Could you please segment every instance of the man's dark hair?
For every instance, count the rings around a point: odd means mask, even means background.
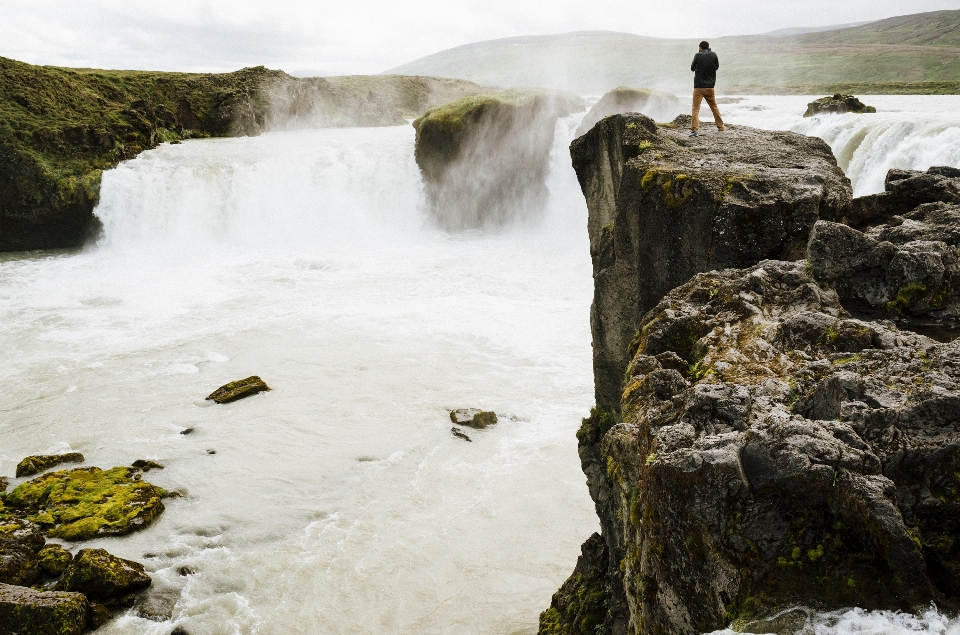
[[[709,44],[707,41],[703,41],[699,44],[699,48],[702,50],[706,50],[710,48]]]

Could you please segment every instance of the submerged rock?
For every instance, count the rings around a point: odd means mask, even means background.
[[[163,490],[140,480],[141,472],[133,467],[119,467],[104,471],[96,467],[84,467],[45,474],[17,487],[5,497],[5,505],[32,522],[42,526],[50,536],[73,541],[89,539],[100,536],[125,534],[142,529],[163,511]]]
[[[57,583],[56,590],[80,592],[93,601],[106,602],[145,588],[151,585],[151,577],[145,573],[143,565],[136,562],[116,557],[101,549],[83,549],[78,552]]]
[[[88,601],[81,593],[59,592],[41,592],[28,588],[0,583],[0,624],[4,629],[3,633],[18,633],[24,635],[80,635],[86,628],[88,616]]]
[[[452,434],[456,437],[469,442],[472,442],[472,439],[458,428],[452,426],[451,430]]]
[[[248,378],[228,383],[222,386],[208,396],[205,400],[211,400],[218,404],[222,404],[231,402],[263,392],[271,390],[259,376],[252,376]],[[187,429],[192,432],[192,428]],[[180,434],[187,433],[185,431]]]
[[[557,91],[533,90],[513,90],[504,92],[470,97],[431,108],[412,123],[417,130],[415,156],[423,177],[431,215],[440,228],[456,231],[499,226],[517,219],[527,218],[540,213],[547,199],[546,179],[557,118],[583,109],[583,102],[577,96]]]
[[[834,114],[855,113],[859,114],[872,113],[876,113],[876,108],[871,106],[867,106],[860,101],[857,97],[850,95],[834,94],[834,95],[821,98],[809,103],[806,111],[803,116],[809,117],[821,114]]]
[[[154,621],[161,622],[171,619],[176,605],[180,598],[180,592],[173,589],[169,589],[162,591],[152,590],[138,600],[134,606],[134,612],[140,617]]]
[[[484,411],[472,408],[455,409],[450,412],[450,418],[453,423],[478,429],[482,429],[498,422],[497,415],[492,411]]]
[[[594,301],[591,311],[596,399],[598,406],[610,411],[619,411],[624,374],[631,358],[629,349],[641,318],[671,289],[688,281],[697,271],[748,266],[766,258],[803,259],[810,230],[818,219],[838,220],[849,208],[853,191],[826,142],[794,133],[730,126],[724,133],[688,139],[689,116],[678,117],[672,124],[659,126],[643,114],[609,116],[571,144],[571,157],[589,210],[588,227],[595,285]],[[694,341],[678,333],[681,358]]]
[[[80,452],[72,452],[58,455],[38,455],[26,457],[17,465],[16,472],[16,477],[19,478],[36,474],[47,470],[63,463],[82,463],[86,460]]]
[[[832,289],[819,285],[803,262],[764,261],[752,267],[699,274],[673,291],[641,320],[618,416],[596,413],[579,431],[581,458],[609,551],[606,585],[610,596],[608,622],[629,621],[625,632],[693,635],[775,614],[799,604],[827,609],[857,606],[869,609],[918,610],[933,602],[948,612],[960,609],[960,552],[953,548],[960,537],[960,388],[960,343],[940,344],[921,335],[898,330],[891,322],[867,322],[851,318]],[[667,362],[675,356],[684,359],[686,367]]]
[[[164,465],[155,461],[147,460],[140,459],[133,462],[131,465],[136,468],[146,472],[152,469],[164,469]]]
[[[640,113],[658,121],[669,121],[674,119],[683,109],[679,98],[674,94],[652,89],[639,89],[620,86],[604,95],[587,113],[578,127],[575,134],[579,136],[583,135],[602,119],[611,115],[625,113]]]
[[[61,546],[56,544],[49,544],[42,548],[38,554],[39,567],[49,574],[56,576],[61,575],[71,563],[73,558],[72,554]]]

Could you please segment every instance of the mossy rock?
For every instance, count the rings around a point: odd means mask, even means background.
[[[63,463],[83,463],[85,459],[82,453],[75,452],[55,455],[37,455],[26,457],[17,465],[16,472],[17,478],[29,476],[40,473]]]
[[[151,578],[145,572],[142,564],[114,556],[102,549],[82,549],[76,555],[72,562],[66,569],[56,586],[56,590],[80,592],[93,601],[108,601],[148,587],[151,583]]]
[[[41,592],[25,587],[0,584],[0,626],[4,627],[3,633],[18,633],[22,635],[80,635],[86,629],[88,613],[88,601],[82,593],[56,592]]]
[[[496,413],[492,411],[484,411],[472,408],[465,408],[451,411],[450,416],[452,422],[458,425],[462,425],[478,429],[482,429],[497,423],[498,419]]]
[[[218,404],[222,404],[231,402],[263,392],[271,390],[267,384],[258,376],[252,376],[248,378],[228,383],[222,386],[208,396],[205,400],[211,400]]]
[[[875,107],[865,105],[856,97],[852,95],[845,95],[837,93],[831,96],[824,97],[809,103],[806,111],[803,116],[809,117],[821,114],[835,114],[854,113],[859,114],[876,113]]]
[[[131,467],[118,467],[105,471],[95,467],[84,467],[49,473],[22,484],[7,495],[6,504],[23,510],[29,520],[43,526],[50,536],[72,541],[85,540],[100,536],[126,534],[143,528],[164,510],[162,502],[163,490],[140,480],[140,471]]]
[[[43,547],[38,554],[39,567],[51,575],[58,576],[64,572],[71,562],[73,558],[72,554],[61,546],[56,544],[50,544]]]

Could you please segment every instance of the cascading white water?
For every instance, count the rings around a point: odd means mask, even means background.
[[[271,133],[258,138],[196,141],[158,148],[105,174],[99,209],[106,233],[98,247],[75,253],[0,256],[0,347],[6,354],[0,373],[0,474],[12,474],[14,463],[27,454],[71,448],[85,453],[90,464],[109,467],[148,457],[168,465],[147,480],[188,494],[172,501],[155,526],[134,535],[85,543],[146,563],[157,590],[177,599],[172,619],[194,635],[318,633],[532,633],[551,595],[572,570],[581,542],[598,527],[576,452],[575,430],[593,402],[588,313],[592,287],[583,201],[566,150],[579,118],[560,121],[552,159],[550,208],[544,220],[489,234],[448,235],[433,229],[425,216],[410,127]],[[957,125],[937,131],[930,112],[960,119],[958,98],[880,98],[867,101],[902,113],[803,120],[806,98],[753,98],[724,110],[729,122],[823,134],[846,163],[860,193],[881,190],[883,166],[913,168],[959,163],[944,142],[955,137]],[[960,625],[933,612],[918,618],[856,611],[817,617],[816,633],[959,633]],[[500,423],[465,442],[451,436],[447,407],[489,407],[502,415]],[[202,398],[222,383],[252,374],[261,375],[275,390],[228,406],[212,406]],[[172,628],[128,613],[107,624],[101,633],[167,635]]]
[[[804,96],[777,97],[771,96],[745,98],[738,103],[720,106],[725,121],[769,129],[790,130],[824,139],[832,148],[840,166],[851,180],[856,197],[883,191],[885,175],[890,168],[925,170],[934,165],[960,166],[960,96],[870,96],[862,96],[864,102],[877,108],[876,114],[825,115],[808,118],[801,117],[812,97]]]

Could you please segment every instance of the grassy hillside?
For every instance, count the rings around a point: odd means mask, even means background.
[[[904,16],[849,28],[787,36],[770,35],[717,38],[710,41],[721,60],[718,89],[728,92],[740,91],[744,86],[761,87],[767,92],[796,92],[798,87],[818,85],[884,84],[887,91],[900,92],[898,84],[905,82],[912,84],[902,90],[916,91],[921,82],[939,82],[939,92],[960,82],[960,9]],[[586,93],[601,93],[620,85],[655,87],[673,91],[686,91],[693,84],[689,66],[699,40],[665,39],[610,32],[581,32],[560,35],[511,38],[465,45],[413,61],[390,71],[411,74],[426,74],[467,79],[486,85],[511,86],[534,85],[571,89]]]
[[[284,128],[310,126],[378,126],[403,124],[432,105],[480,92],[481,87],[461,80],[392,76],[295,79],[281,72],[258,67],[222,74],[200,74],[74,69],[35,66],[0,57],[0,252],[81,245],[94,223],[92,211],[98,199],[101,172],[160,143],[200,137],[256,135],[267,127]]]

